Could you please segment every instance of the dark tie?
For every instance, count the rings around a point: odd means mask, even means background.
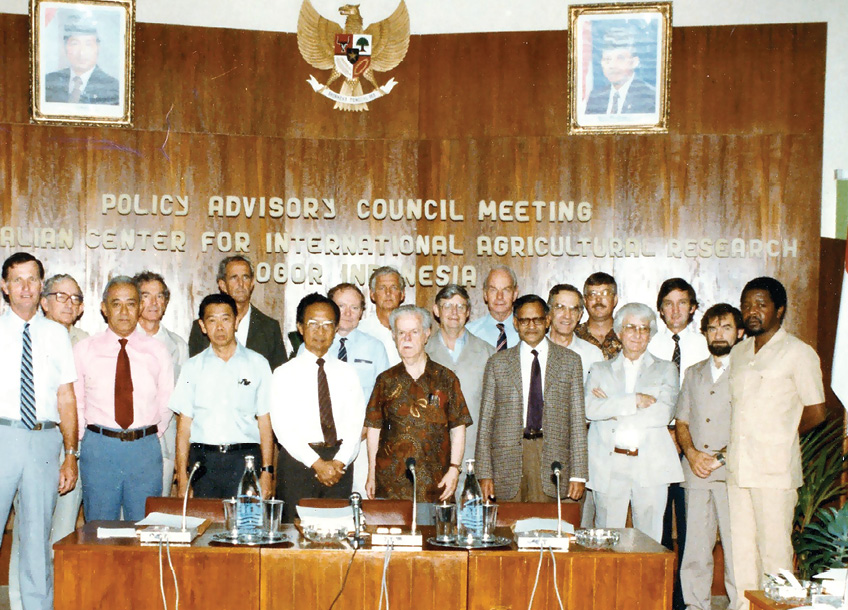
[[[610,114],[619,114],[619,93],[620,92],[616,91],[613,93]]]
[[[531,351],[534,358],[531,367],[529,397],[528,397],[527,430],[532,431],[538,431],[542,429],[543,394],[542,388],[541,369],[538,357],[538,353],[535,349]]]
[[[335,445],[337,441],[337,436],[333,416],[331,398],[326,373],[324,369],[325,360],[322,358],[317,358],[318,370],[317,376],[318,386],[318,393],[319,411],[322,431],[325,443],[331,445]]]
[[[507,347],[507,340],[505,330],[505,325],[502,323],[496,323],[496,326],[500,332],[497,340],[496,349],[499,352],[505,350]]]
[[[342,361],[347,362],[348,358],[347,351],[345,345],[346,339],[348,338],[344,337],[340,339],[340,346],[338,352],[338,359]]]
[[[80,101],[82,84],[82,78],[76,75],[73,79],[73,88],[69,96],[69,103],[77,103]]]
[[[673,334],[672,338],[675,344],[675,345],[672,357],[672,361],[676,366],[679,374],[681,366],[681,356],[680,343],[679,345],[680,338],[678,334]]]
[[[126,429],[131,427],[134,419],[133,406],[133,385],[131,375],[130,361],[126,350],[127,338],[119,338],[120,350],[117,359],[115,381],[114,401],[115,405],[115,421],[121,428]]]
[[[31,339],[29,329],[30,325],[27,321],[24,326],[23,335],[23,343],[21,365],[21,374],[20,397],[21,419],[28,429],[32,429],[37,421],[34,388],[34,382]]]

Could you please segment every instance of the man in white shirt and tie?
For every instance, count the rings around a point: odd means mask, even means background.
[[[511,268],[504,265],[500,265],[490,269],[483,287],[484,291],[484,301],[488,310],[486,315],[476,319],[467,324],[468,331],[492,345],[499,352],[515,346],[519,343],[519,334],[512,323],[513,305],[518,295],[518,286],[516,274]]]

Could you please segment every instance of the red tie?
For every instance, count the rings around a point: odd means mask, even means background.
[[[131,427],[134,419],[133,404],[133,387],[131,375],[130,361],[126,349],[127,339],[122,337],[119,341],[121,347],[117,358],[114,399],[115,407],[115,418],[116,422],[121,428],[126,429]]]

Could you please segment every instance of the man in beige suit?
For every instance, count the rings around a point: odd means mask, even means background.
[[[730,305],[722,303],[709,308],[702,319],[701,330],[706,339],[710,357],[687,369],[677,405],[676,424],[677,438],[685,457],[683,462],[686,520],[688,525],[680,573],[682,594],[687,610],[710,610],[713,573],[713,550],[718,532],[722,540],[724,556],[724,579],[731,609],[737,605],[731,556],[730,520],[724,463],[724,454],[730,435],[730,389],[727,371],[730,351],[743,335],[741,311]]]
[[[513,307],[513,322],[520,339],[520,344],[492,355],[485,368],[476,451],[477,472],[484,497],[497,496],[504,501],[537,502],[556,501],[556,489],[550,465],[555,461],[562,463],[562,477],[568,481],[567,497],[576,501],[582,497],[588,473],[588,466],[581,361],[575,353],[551,342],[545,337],[550,321],[548,304],[538,295],[525,295],[516,300]]]

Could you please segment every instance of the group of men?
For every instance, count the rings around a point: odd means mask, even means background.
[[[405,279],[393,267],[376,268],[368,283],[375,314],[363,319],[367,298],[356,284],[338,284],[327,295],[309,294],[297,306],[296,322],[303,344],[289,361],[278,322],[251,304],[254,282],[253,265],[241,255],[223,259],[217,272],[218,293],[203,298],[187,344],[160,324],[171,296],[162,276],[149,272],[109,280],[100,307],[108,329],[89,338],[73,326],[83,312],[83,292],[70,275],[46,278],[40,261],[21,252],[4,261],[1,285],[9,307],[0,319],[8,391],[0,401],[0,450],[6,457],[0,483],[2,520],[15,499],[20,560],[9,581],[26,608],[52,608],[51,542],[73,530],[81,499],[86,520],[141,519],[146,497],[170,493],[175,474],[180,495],[191,489],[195,497],[234,496],[247,454],[258,458],[262,492],[285,500],[285,519],[292,520],[303,497],[348,497],[353,489],[373,497],[412,497],[405,458],[418,460],[419,500],[448,500],[462,482],[463,458],[474,458],[483,494],[505,501],[548,502],[557,499],[550,464],[560,461],[568,499],[583,502],[583,526],[624,527],[630,511],[634,527],[671,546],[672,512],[677,511],[677,540],[682,557],[674,607],[709,608],[713,548],[719,531],[725,551],[725,583],[733,607],[743,607],[738,591],[758,588],[761,573],[792,565],[791,518],[801,477],[798,433],[823,419],[823,393],[819,360],[813,350],[780,328],[788,301],[782,285],[771,277],[752,280],[741,293],[741,311],[726,303],[705,311],[699,331],[692,322],[698,305],[693,287],[680,277],[662,283],[655,310],[638,302],[618,306],[616,279],[605,273],[592,274],[581,289],[557,283],[546,298],[520,292],[514,271],[502,265],[491,269],[482,288],[487,312],[471,322],[471,295],[458,284],[441,288],[430,311],[404,303]],[[202,466],[190,482],[187,474],[197,462]]]

